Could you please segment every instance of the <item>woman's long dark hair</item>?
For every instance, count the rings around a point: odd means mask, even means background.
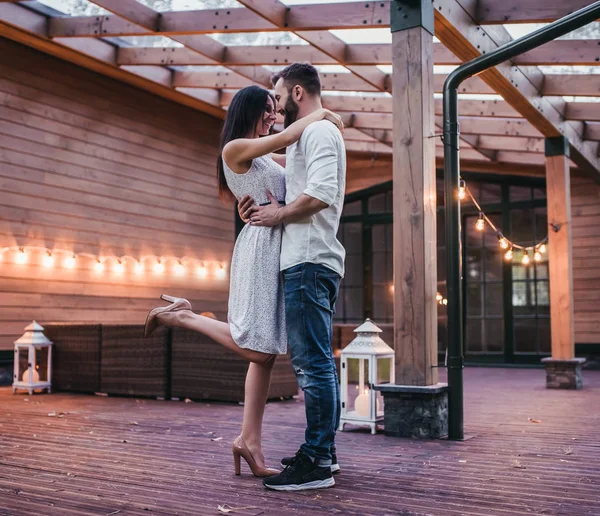
[[[234,96],[228,109],[220,139],[219,154],[217,165],[217,174],[219,195],[222,201],[235,200],[235,197],[228,187],[224,172],[222,154],[223,149],[227,143],[233,140],[241,138],[245,138],[254,131],[258,123],[264,115],[267,100],[270,96],[275,107],[275,100],[267,90],[261,87],[252,85],[244,88],[238,91]]]

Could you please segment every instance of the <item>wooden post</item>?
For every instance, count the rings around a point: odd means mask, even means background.
[[[547,210],[549,229],[548,251],[549,255],[550,305],[551,325],[551,344],[552,360],[570,360],[575,357],[574,340],[573,276],[570,177],[569,144],[565,137],[546,138],[546,171],[547,193]]]
[[[437,359],[436,256],[436,212],[433,74],[433,9],[430,1],[396,0],[391,3],[392,57],[393,113],[394,277],[394,324],[395,380],[398,385],[432,385],[437,383]]]

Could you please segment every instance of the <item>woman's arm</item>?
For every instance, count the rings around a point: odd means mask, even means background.
[[[324,119],[330,120],[343,130],[343,123],[338,115],[328,110],[322,108],[295,122],[283,131],[277,134],[259,138],[247,139],[248,138],[232,140],[223,148],[223,158],[231,169],[241,168],[251,160],[255,158],[269,154],[286,147],[297,141],[300,137],[307,126],[314,122]]]

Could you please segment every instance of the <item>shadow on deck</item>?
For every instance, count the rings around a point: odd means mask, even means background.
[[[583,391],[546,391],[543,370],[474,368],[465,370],[465,433],[474,437],[464,442],[433,441],[425,442],[370,435],[366,429],[338,433],[338,453],[343,471],[336,478],[336,488],[298,493],[269,492],[243,465],[242,477],[234,477],[230,444],[239,431],[243,407],[230,404],[190,403],[63,394],[41,395],[12,395],[9,388],[0,388],[0,515],[190,515],[219,514],[218,505],[235,510],[229,514],[267,515],[331,513],[345,515],[459,515],[537,514],[574,516],[600,514],[600,371],[585,371]],[[267,405],[264,437],[265,455],[274,463],[286,455],[293,454],[304,437],[304,405],[299,399]]]

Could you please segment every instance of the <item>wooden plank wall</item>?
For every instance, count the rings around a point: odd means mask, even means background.
[[[209,310],[224,319],[228,292],[228,277],[217,279],[212,268],[218,263],[229,264],[234,237],[233,208],[221,204],[216,194],[215,165],[220,122],[210,117],[17,44],[0,38],[0,246],[40,246],[103,255],[147,257],[147,270],[137,276],[130,261],[124,274],[115,273],[110,260],[104,273],[96,272],[92,258],[80,258],[74,270],[63,267],[64,254],[56,257],[61,263],[47,268],[41,264],[43,251],[32,251],[28,265],[16,264],[16,252],[5,252],[0,263],[0,350],[12,349],[12,342],[32,319],[44,322],[143,323],[147,309],[155,305],[161,292],[189,297],[197,311]],[[156,274],[151,268],[157,256],[169,256],[207,260],[209,276],[203,280],[189,273],[178,278],[173,272],[174,261],[167,261],[164,274]]]
[[[572,176],[571,190],[572,208],[573,275],[574,281],[575,335],[575,342],[579,344],[600,344],[600,186],[591,180]]]

